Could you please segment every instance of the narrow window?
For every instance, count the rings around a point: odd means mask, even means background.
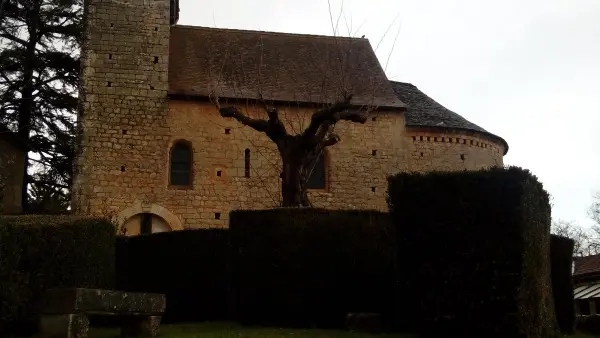
[[[322,152],[318,157],[313,166],[307,169],[312,169],[311,175],[307,181],[306,185],[307,189],[325,189],[326,185],[326,166],[324,152]]]
[[[250,177],[250,151],[249,149],[245,149],[245,177],[248,178]]]
[[[192,168],[192,150],[190,145],[182,142],[178,142],[171,148],[170,155],[170,185],[177,186],[191,186]]]

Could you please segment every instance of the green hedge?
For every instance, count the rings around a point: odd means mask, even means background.
[[[53,215],[55,216],[10,216],[0,217],[0,332],[10,331],[22,333],[32,333],[36,331],[39,319],[40,301],[47,289],[58,287],[79,287],[112,288],[114,284],[114,266],[115,230],[110,222],[98,219]]]
[[[556,316],[558,324],[562,332],[566,334],[572,334],[575,330],[575,313],[572,272],[573,260],[574,242],[572,239],[555,235],[551,235],[550,249],[551,253],[551,267],[552,289],[555,306]]]
[[[164,318],[166,322],[217,320],[229,320],[229,256],[229,230],[210,229],[212,230],[190,230],[169,232],[131,237],[119,237],[117,243],[117,287],[122,290],[130,291],[164,293],[167,298],[167,306]]]
[[[400,278],[397,291],[398,323],[408,328],[435,335],[491,337],[552,337],[556,332],[556,322],[550,286],[549,248],[550,242],[550,207],[548,195],[536,178],[526,170],[512,167],[477,171],[418,173],[401,173],[389,179],[388,201],[398,237],[398,262]]]
[[[393,281],[395,253],[394,239],[387,214],[373,211],[337,211],[307,208],[235,211],[230,214],[230,227],[232,247],[232,269],[236,319],[244,324],[313,327],[340,327],[344,325],[346,314],[350,312],[373,312],[387,314],[393,307]]]

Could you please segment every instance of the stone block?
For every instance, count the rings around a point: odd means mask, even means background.
[[[108,290],[74,288],[72,289],[54,289],[47,292],[43,305],[43,313],[49,315],[56,314],[58,315],[68,313],[88,313],[126,315],[130,314],[143,315],[163,315],[166,305],[166,300],[165,296],[161,294],[139,293],[133,293],[120,291]]]
[[[83,314],[61,314],[59,315],[42,315],[40,322],[40,334],[41,338],[84,338],[88,336],[89,328],[89,321],[87,316]]]

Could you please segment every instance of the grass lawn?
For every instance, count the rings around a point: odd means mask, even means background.
[[[340,331],[297,329],[257,328],[247,328],[231,323],[194,323],[192,324],[161,325],[161,336],[171,338],[197,338],[234,337],[239,338],[278,337],[296,337],[300,338],[307,337],[315,338],[330,337],[353,338],[363,337],[400,338],[417,338],[412,335],[397,335],[387,334],[371,335],[364,333]],[[118,336],[120,329],[112,329],[98,328],[90,327],[89,338],[114,338]]]
[[[207,338],[226,337],[247,338],[270,337],[281,337],[314,338],[333,337],[348,338],[369,337],[392,338],[418,338],[414,335],[390,334],[383,334],[373,335],[357,332],[322,330],[296,329],[258,328],[245,328],[233,323],[189,323],[191,324],[161,325],[161,336],[167,338]],[[113,329],[99,328],[91,327],[89,338],[114,338],[119,336],[119,329]],[[579,334],[567,337],[569,338],[592,338],[592,336]]]

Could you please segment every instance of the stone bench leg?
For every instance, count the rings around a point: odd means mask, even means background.
[[[65,314],[63,315],[42,315],[40,321],[40,333],[42,338],[85,338],[88,336],[89,328],[89,320],[87,316],[82,314]]]
[[[123,318],[123,324],[121,329],[121,333],[122,337],[157,337],[159,333],[159,329],[161,318],[161,316],[128,316]]]

